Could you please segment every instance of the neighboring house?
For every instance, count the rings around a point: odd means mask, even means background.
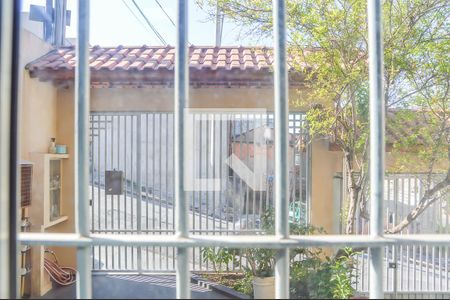
[[[173,196],[173,118],[174,88],[174,48],[169,46],[105,47],[91,47],[90,61],[91,73],[91,183],[100,189],[105,180],[104,175],[105,170],[123,170],[127,183],[127,191],[134,197],[142,197],[148,201],[158,201],[166,206],[165,228],[160,218],[158,229],[172,230],[174,219],[166,212]],[[26,63],[21,82],[21,159],[28,159],[33,152],[47,152],[49,139],[55,136],[57,143],[68,145],[69,153],[73,154],[75,147],[74,77],[76,60],[74,47],[52,48],[31,34],[24,32],[23,59]],[[255,208],[270,200],[268,195],[247,193],[246,186],[237,188],[240,179],[227,168],[214,168],[217,163],[234,153],[256,176],[264,177],[273,183],[274,165],[273,124],[269,122],[237,131],[229,127],[234,123],[229,120],[216,126],[205,123],[203,129],[194,128],[203,137],[197,136],[191,146],[195,148],[193,160],[195,169],[192,175],[198,178],[216,177],[222,179],[219,188],[211,192],[191,193],[194,227],[198,212],[208,214],[207,218],[215,218],[231,208],[252,214],[255,223]],[[190,80],[189,108],[194,110],[209,109],[217,112],[222,110],[235,111],[261,108],[270,114],[274,108],[273,74],[271,49],[255,47],[207,47],[191,46],[189,50]],[[307,140],[304,128],[294,124],[289,135],[290,175],[297,179],[291,182],[291,201],[301,200],[309,205],[310,224],[322,227],[330,234],[338,233],[340,220],[341,192],[336,189],[336,175],[342,173],[342,155],[328,139]],[[51,228],[55,232],[72,232],[74,228],[74,156],[70,155],[64,166],[62,179],[64,202],[63,213],[69,220]],[[301,113],[302,109],[293,104],[308,92],[302,84],[305,75],[290,70],[290,113]],[[60,263],[73,266],[75,257],[73,249],[60,249]],[[264,146],[267,150],[267,164],[263,170],[252,158]],[[37,232],[41,228],[31,228]]]

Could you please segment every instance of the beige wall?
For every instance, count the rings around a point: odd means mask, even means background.
[[[34,156],[30,153],[47,153],[50,140],[54,136],[58,143],[66,143],[70,146],[74,144],[69,142],[73,137],[73,117],[72,112],[62,115],[68,110],[67,106],[73,106],[73,101],[67,102],[66,106],[62,105],[58,95],[60,93],[50,82],[40,82],[39,80],[30,78],[29,73],[25,69],[25,64],[49,52],[53,48],[28,31],[22,29],[21,36],[20,69],[24,71],[19,81],[19,114],[20,120],[19,129],[20,135],[19,139],[20,159],[25,160],[31,160]],[[73,155],[68,160],[64,160],[63,171],[64,189],[62,213],[70,217],[67,221],[49,228],[46,232],[74,232],[73,197]],[[47,290],[50,286],[45,272],[40,272],[39,266],[42,261],[39,255],[40,247],[33,247],[33,296],[38,296]],[[57,253],[60,264],[67,266],[76,266],[75,250],[52,248]],[[44,283],[40,288],[38,283],[40,276],[45,276]],[[32,224],[37,225],[43,220],[29,219]],[[39,231],[41,226],[32,226],[33,230]],[[37,178],[33,178],[33,186],[37,186]],[[43,198],[34,195],[35,202]],[[35,170],[37,175],[40,170]]]
[[[21,159],[29,159],[29,152],[46,152],[49,144],[50,138],[56,136],[56,121],[57,117],[56,112],[57,91],[51,83],[45,82],[40,82],[35,79],[31,79],[28,73],[24,68],[27,63],[45,54],[51,50],[51,46],[45,43],[36,36],[28,31],[22,29],[21,34],[21,49],[23,49],[20,53],[20,69],[24,71],[19,83],[22,88],[19,89],[20,107],[20,117],[22,121],[20,124],[20,149]]]
[[[173,111],[174,93],[173,89],[162,87],[156,87],[152,88],[130,89],[121,88],[91,89],[91,111]],[[207,88],[191,88],[189,97],[190,101],[189,107],[194,108],[264,108],[268,110],[273,110],[273,97],[274,91],[270,88],[258,88],[252,87],[248,88],[240,87],[233,88],[209,87]],[[298,97],[300,94],[291,90],[292,97]],[[291,105],[291,110],[299,110],[295,105]]]
[[[340,213],[339,207],[332,207],[335,205],[333,199],[333,176],[337,173],[342,171],[342,156],[341,152],[335,151],[329,151],[329,145],[327,140],[320,140],[313,142],[312,149],[311,200],[311,222],[314,226],[324,228],[328,234],[338,234],[335,231],[334,225]]]

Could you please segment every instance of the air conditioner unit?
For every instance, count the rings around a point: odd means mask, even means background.
[[[31,206],[32,194],[32,182],[33,166],[32,162],[22,161],[20,163],[21,180],[20,189],[21,203],[21,207]]]

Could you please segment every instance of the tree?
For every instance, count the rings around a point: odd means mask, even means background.
[[[355,222],[358,208],[363,217],[368,218],[367,208],[367,185],[369,121],[368,116],[368,55],[366,9],[366,0],[287,0],[288,49],[293,69],[306,74],[305,86],[310,92],[297,103],[300,107],[308,107],[307,118],[312,136],[329,138],[343,154],[348,187],[349,200],[345,212],[347,234],[355,233]],[[427,127],[415,136],[428,143],[416,149],[427,161],[428,180],[426,192],[416,208],[390,232],[400,232],[434,202],[448,192],[450,184],[450,156],[442,168],[442,149],[449,146],[449,90],[450,16],[450,3],[445,0],[386,0],[383,4],[384,19],[385,99],[387,109],[410,111],[414,109],[417,114],[398,113],[393,115],[396,119],[387,122],[397,122],[408,115],[409,120],[419,117]],[[197,2],[207,10],[218,5],[228,18],[242,26],[246,33],[260,38],[272,35],[272,5],[270,0],[201,0]],[[432,176],[439,164],[447,175],[437,183],[433,183]],[[412,138],[407,141],[401,139],[394,142],[393,151],[403,151],[406,145],[413,143]],[[433,146],[436,137],[439,142]]]

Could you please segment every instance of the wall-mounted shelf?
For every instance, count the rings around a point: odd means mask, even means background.
[[[30,159],[33,163],[33,173],[32,196],[33,200],[29,209],[29,218],[32,225],[30,231],[37,232],[58,232],[58,226],[69,220],[69,218],[65,213],[64,207],[67,205],[63,196],[63,191],[65,187],[63,183],[64,171],[65,163],[70,156],[67,154],[30,153]],[[50,278],[44,269],[45,246],[38,246],[32,248],[32,253],[33,267],[31,276],[32,280],[32,295],[38,297],[43,295],[51,289],[52,285]]]

